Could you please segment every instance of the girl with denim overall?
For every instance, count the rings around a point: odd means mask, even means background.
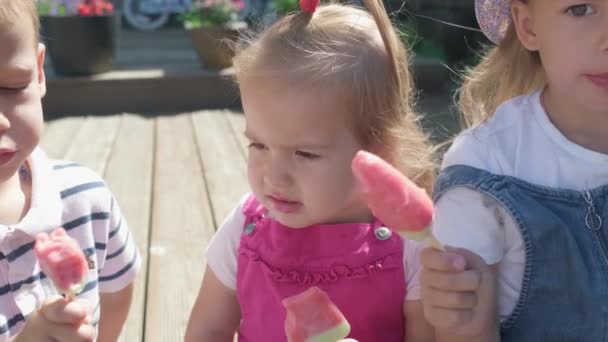
[[[367,10],[344,4],[323,5],[317,9],[313,1],[302,1],[302,11],[284,17],[240,48],[234,60],[236,78],[239,84],[246,122],[245,136],[249,139],[248,178],[252,193],[245,196],[218,230],[207,250],[207,265],[199,294],[190,317],[185,341],[232,341],[236,332],[240,342],[287,341],[284,327],[286,313],[280,301],[315,286],[325,291],[345,316],[352,327],[350,337],[361,342],[428,341],[433,339],[433,333],[423,316],[418,283],[418,244],[404,240],[372,216],[355,181],[350,165],[357,150],[375,151],[428,190],[433,181],[432,151],[418,124],[411,102],[411,82],[407,52],[379,0],[370,0],[365,3]]]
[[[460,108],[472,126],[457,137],[444,158],[442,169],[434,190],[436,212],[434,231],[445,244],[460,248],[444,252],[425,250],[421,256],[424,269],[422,276],[423,300],[427,316],[436,329],[439,341],[546,341],[607,342],[608,336],[608,1],[504,0],[480,0],[475,3],[480,26],[497,47],[490,49],[479,65],[470,71],[460,91]]]

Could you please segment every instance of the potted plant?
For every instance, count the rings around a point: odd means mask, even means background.
[[[194,0],[192,8],[181,16],[184,26],[189,31],[195,49],[203,66],[209,69],[223,69],[231,66],[234,53],[230,43],[237,40],[241,31],[247,28],[247,24],[240,19],[240,14],[244,7],[244,0]]]
[[[106,72],[112,69],[117,47],[120,25],[120,16],[115,13],[113,4],[107,0],[39,0],[38,8],[41,21],[42,36],[45,43],[54,69],[58,74],[69,75],[88,75]]]

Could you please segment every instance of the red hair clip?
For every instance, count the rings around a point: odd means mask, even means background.
[[[320,0],[300,0],[300,8],[305,12],[312,14],[314,14],[319,4]]]

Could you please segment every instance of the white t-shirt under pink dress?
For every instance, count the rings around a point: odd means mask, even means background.
[[[237,253],[241,236],[246,218],[242,211],[242,206],[248,195],[245,195],[235,209],[229,214],[212,239],[207,250],[207,262],[209,266],[223,285],[232,290],[236,290],[237,258]],[[406,300],[410,301],[419,300],[420,296],[419,273],[420,273],[419,252],[423,246],[422,244],[404,239],[404,261],[407,289]]]

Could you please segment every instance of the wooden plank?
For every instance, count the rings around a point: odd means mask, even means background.
[[[114,147],[108,161],[104,177],[118,202],[131,231],[133,238],[137,243],[142,257],[142,266],[135,283],[135,289],[133,301],[129,316],[119,342],[130,342],[143,341],[144,318],[146,291],[150,213],[152,190],[152,182],[154,155],[154,120],[132,115],[124,115],[119,129]]]
[[[188,317],[200,286],[205,265],[204,250],[214,232],[212,219],[204,179],[191,125],[191,119],[187,114],[178,116],[158,118],[156,128],[157,135],[154,178],[151,238],[149,256],[149,273],[145,331],[144,341],[151,342],[182,341],[184,335]]]
[[[121,115],[113,115],[102,117],[88,117],[83,126],[73,138],[70,146],[66,154],[66,159],[78,162],[88,167],[100,175],[103,175],[108,158],[111,152],[121,119]]]
[[[238,142],[242,150],[244,158],[247,158],[248,148],[249,142],[245,136],[244,137],[244,133],[246,126],[245,117],[243,113],[237,112],[228,112],[227,118],[233,131],[233,133]]]
[[[227,120],[228,111],[203,111],[192,114],[193,124],[195,130],[197,143],[203,166],[204,174],[207,184],[216,226],[217,227],[237,204],[239,200],[249,189],[247,178],[245,160],[240,147]]]
[[[43,149],[51,159],[63,159],[71,144],[75,136],[83,125],[86,119],[83,117],[69,117],[46,122],[40,144]]]

